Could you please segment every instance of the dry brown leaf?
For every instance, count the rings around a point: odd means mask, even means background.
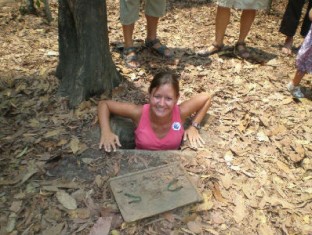
[[[213,205],[212,198],[212,192],[210,191],[205,191],[202,195],[203,199],[203,202],[198,205],[196,209],[196,211],[207,211],[212,209],[214,204]]]
[[[80,143],[79,139],[75,136],[73,136],[70,142],[70,147],[73,153],[76,154],[79,150],[80,149],[79,144]]]
[[[117,174],[118,176],[118,174],[120,170],[120,164],[117,162],[115,162],[113,168],[115,177]]]
[[[13,201],[13,203],[11,205],[10,210],[16,213],[20,210],[23,202],[21,201]]]
[[[78,219],[76,218],[82,219],[86,219],[90,218],[90,216],[91,214],[89,209],[87,208],[78,208],[74,210],[70,210],[69,213],[70,217],[73,219]]]
[[[21,181],[18,185],[19,185],[23,184],[35,174],[38,172],[38,169],[34,162],[30,162],[30,164],[29,164],[27,169],[28,171],[23,177]]]
[[[264,115],[261,115],[259,118],[261,122],[263,125],[263,126],[268,127],[270,126],[270,122],[269,118]]]
[[[57,146],[63,146],[68,143],[68,140],[66,139],[60,139],[58,143],[57,142]]]
[[[222,195],[220,190],[219,185],[218,183],[213,183],[213,187],[212,191],[214,196],[216,199],[217,200],[220,202],[226,203],[227,201]]]
[[[288,97],[290,98],[287,98],[281,101],[281,105],[284,105],[289,104],[293,102],[293,98],[292,97]]]
[[[162,215],[165,219],[171,223],[173,223],[175,221],[175,217],[173,213],[171,212],[165,212],[167,213],[163,213]]]
[[[219,224],[217,225],[225,223],[226,220],[223,215],[220,211],[212,211],[211,214],[211,220],[213,224]]]
[[[286,131],[287,133],[287,128],[283,125],[276,125],[278,126],[273,126],[275,127],[271,128],[271,135],[275,136],[273,135],[284,134]]]
[[[55,225],[51,226],[42,232],[42,234],[49,235],[50,235],[62,234],[62,231],[65,225],[64,223],[62,223]]]
[[[301,155],[293,152],[289,152],[288,155],[288,156],[292,162],[293,161],[294,163],[301,162],[303,160],[304,156]]]
[[[267,135],[261,130],[257,133],[257,139],[261,142],[265,141],[263,142],[269,142],[269,139]]]
[[[220,235],[218,234],[220,233],[215,230],[214,229],[205,227],[204,230],[205,231],[206,231],[213,235]]]
[[[56,193],[56,196],[59,202],[67,209],[71,210],[75,210],[77,208],[77,204],[75,199],[69,195],[69,194],[62,190],[61,190]]]
[[[250,184],[244,184],[242,188],[242,190],[244,194],[248,199],[252,199],[254,196],[255,192]]]
[[[54,207],[49,207],[47,211],[46,211],[44,216],[46,219],[53,220],[59,222],[61,221],[63,217],[62,216],[62,212],[56,208]]]
[[[283,170],[284,172],[288,174],[289,173],[291,172],[290,168],[286,164],[279,160],[277,160],[276,163],[279,169]]]
[[[112,217],[99,217],[96,223],[95,223],[90,231],[89,235],[108,235],[109,233],[112,221]]]
[[[244,198],[240,195],[237,195],[234,200],[235,207],[233,212],[235,221],[238,223],[242,222],[246,216],[246,209],[245,202]]]
[[[281,198],[279,198],[276,196],[270,196],[272,197],[264,196],[262,200],[259,205],[260,208],[263,209],[266,203],[272,204],[270,205],[273,206],[282,205],[282,207],[288,209],[292,209],[296,207],[292,204]]]
[[[304,156],[305,152],[304,147],[303,149],[302,145],[298,144],[292,144],[291,146],[299,155]]]
[[[232,152],[233,151],[227,151],[224,156],[224,158],[227,164],[230,165],[234,158],[234,156]]]
[[[225,189],[229,189],[232,185],[233,184],[231,175],[229,174],[225,174],[224,176],[220,176],[222,183],[222,184]]]
[[[203,229],[202,223],[198,221],[191,221],[187,223],[187,226],[189,230],[196,234],[198,234],[202,233]]]
[[[43,136],[46,138],[48,138],[60,135],[61,131],[63,130],[61,129],[55,129],[57,130],[53,130],[48,132]]]
[[[265,224],[260,224],[258,231],[258,234],[261,235],[272,235],[276,234],[269,225]]]

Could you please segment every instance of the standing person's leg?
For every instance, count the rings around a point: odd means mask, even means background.
[[[305,96],[304,95],[301,90],[299,85],[303,77],[306,73],[312,73],[312,30],[310,27],[310,29],[304,40],[304,41],[298,52],[296,60],[296,64],[297,70],[295,75],[292,81],[287,85],[287,89],[290,91],[293,96],[297,98],[301,98]],[[312,11],[311,9],[311,14],[310,19],[312,19]]]
[[[133,46],[133,36],[134,26],[134,22],[133,24],[127,25],[122,25],[124,41],[124,48],[134,47]]]
[[[296,72],[292,81],[287,84],[287,88],[290,93],[296,98],[303,98],[304,96],[304,95],[301,90],[299,85],[302,79],[306,73],[302,72],[298,70],[296,70]]]
[[[216,19],[215,32],[215,45],[222,47],[227,26],[229,24],[230,18],[230,8],[218,6],[217,11]]]
[[[301,33],[300,31],[301,36],[305,37],[307,35],[311,25],[311,20],[309,18],[309,12],[312,7],[312,0],[309,0],[308,3],[306,14],[305,14],[303,22],[301,28]]]
[[[246,9],[248,10],[243,10],[242,13],[240,20],[240,31],[239,38],[235,46],[235,52],[240,56],[243,58],[248,58],[250,54],[249,53],[246,47],[245,40],[247,36],[254,21],[256,14],[256,10],[252,9]]]
[[[133,47],[133,39],[134,23],[138,20],[139,16],[140,1],[138,0],[134,0],[130,1],[120,0],[120,18],[122,25],[124,41],[124,45],[123,56],[125,62],[128,67],[132,68],[136,68],[141,64],[139,64],[136,52],[136,48]]]
[[[294,77],[292,81],[292,83],[294,86],[298,86],[300,83],[305,74],[304,72],[299,72],[301,71],[297,70]]]
[[[304,6],[305,0],[289,0],[285,11],[283,17],[280,27],[279,32],[287,36],[286,37],[284,44],[282,48],[282,52],[286,54],[291,54],[291,50],[293,43],[293,36],[294,36],[298,26],[303,6]]]
[[[231,9],[227,7],[218,6],[217,9],[215,24],[215,40],[213,44],[207,49],[202,50],[198,52],[198,55],[202,56],[206,56],[211,55],[222,50],[222,49],[224,45],[223,43],[226,30],[228,23],[229,25],[230,17],[230,11]]]
[[[240,21],[240,32],[239,36],[238,43],[242,43],[246,41],[245,40],[247,36],[254,21],[256,14],[256,10],[250,9],[251,10],[247,9],[249,10],[243,10],[242,13]]]
[[[155,40],[157,37],[157,30],[159,18],[160,17],[156,17],[145,15],[147,22],[147,33],[146,40]]]
[[[150,48],[151,49],[158,54],[167,58],[172,58],[173,54],[170,49],[165,46],[166,45],[161,44],[158,38],[157,37],[157,31],[159,19],[160,17],[165,15],[166,7],[166,0],[146,0],[145,15],[147,23],[147,34],[145,42],[146,47]]]

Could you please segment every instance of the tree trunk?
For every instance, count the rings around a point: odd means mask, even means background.
[[[60,86],[59,90],[62,96],[68,96],[70,107],[74,107],[91,96],[105,92],[106,94],[111,95],[111,90],[120,83],[121,77],[116,68],[113,62],[109,48],[109,44],[107,24],[106,4],[106,0],[59,0],[59,62],[56,74],[60,81]]]

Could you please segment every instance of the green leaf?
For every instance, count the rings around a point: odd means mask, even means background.
[[[36,3],[36,5],[39,9],[40,7],[40,0],[37,0]]]
[[[27,152],[28,148],[28,146],[26,146],[23,150],[23,151],[19,153],[16,157],[16,158],[20,158],[21,157]]]

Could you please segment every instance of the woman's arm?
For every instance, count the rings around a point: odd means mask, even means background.
[[[208,110],[211,105],[212,96],[206,93],[202,93],[193,97],[189,100],[185,101],[180,105],[180,109],[181,117],[182,121],[185,122],[186,118],[190,116],[195,113],[195,115],[192,120],[192,124],[190,126],[185,132],[184,139],[189,139],[191,146],[195,148],[200,147],[202,147],[204,143],[204,140],[200,137],[199,132],[200,123],[201,123]]]
[[[129,103],[125,103],[108,100],[104,100],[99,102],[98,107],[98,113],[99,123],[101,131],[101,134],[99,146],[100,150],[104,146],[105,151],[110,152],[111,150],[116,151],[116,145],[121,146],[118,136],[113,133],[111,129],[110,124],[109,117],[110,119],[110,114],[115,114],[123,117],[130,118],[136,124],[138,123],[141,115],[142,110],[142,106]]]
[[[310,9],[309,14],[309,18],[311,22],[312,20],[312,9]]]

